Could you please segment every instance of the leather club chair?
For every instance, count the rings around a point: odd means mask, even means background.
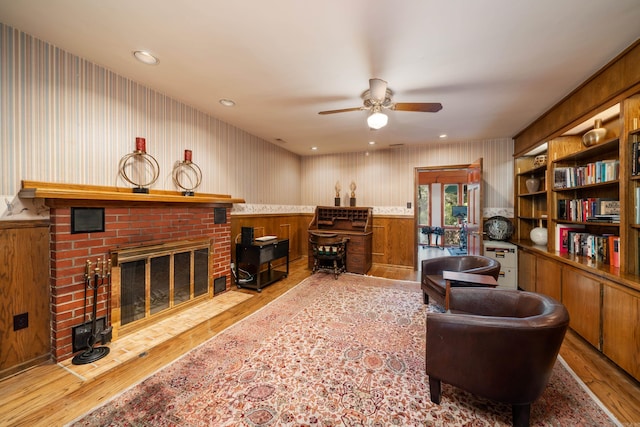
[[[442,306],[445,304],[446,283],[442,276],[442,271],[450,271],[484,275],[491,276],[497,280],[500,272],[501,266],[499,262],[492,258],[476,255],[464,255],[460,256],[447,256],[428,259],[422,261],[421,278],[421,287],[423,292],[424,304],[429,303],[430,296],[434,301]],[[467,287],[474,286],[485,286],[466,282],[452,282],[450,286],[454,287],[463,286]]]
[[[540,397],[548,382],[569,323],[569,315],[564,305],[545,295],[523,291],[485,288],[453,288],[450,297],[451,313],[427,313],[426,326],[426,372],[429,377],[430,397],[432,402],[439,404],[441,399],[441,381],[479,396],[512,405],[513,426],[529,426],[531,404]]]

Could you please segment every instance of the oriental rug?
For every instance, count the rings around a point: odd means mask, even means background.
[[[423,305],[419,283],[382,279],[344,273],[336,280],[329,274],[314,274],[276,300],[100,407],[72,423],[73,426],[449,426],[511,426],[511,406],[480,398],[443,383],[441,405],[430,403],[428,380],[425,370],[425,320],[427,311],[439,308]],[[531,426],[610,426],[618,424],[576,380],[562,363],[556,363],[550,382],[542,397],[532,405]]]

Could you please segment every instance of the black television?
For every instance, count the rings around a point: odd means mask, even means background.
[[[464,218],[467,217],[467,206],[452,206],[452,216],[460,218]]]

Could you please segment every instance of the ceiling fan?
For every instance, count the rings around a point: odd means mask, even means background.
[[[429,112],[436,112],[442,109],[441,103],[394,103],[391,98],[393,93],[387,86],[387,82],[377,78],[373,78],[369,80],[369,89],[365,90],[361,96],[363,100],[363,106],[336,110],[321,111],[319,114],[323,115],[355,111],[367,110],[371,112],[367,119],[369,127],[373,129],[379,129],[387,125],[388,118],[382,111],[386,109],[400,111]]]

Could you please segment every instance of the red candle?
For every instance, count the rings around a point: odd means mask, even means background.
[[[136,137],[136,151],[145,153],[146,151],[146,143],[145,138],[140,137]]]
[[[192,150],[186,149],[184,151],[184,161],[187,162],[191,162],[192,160]]]

